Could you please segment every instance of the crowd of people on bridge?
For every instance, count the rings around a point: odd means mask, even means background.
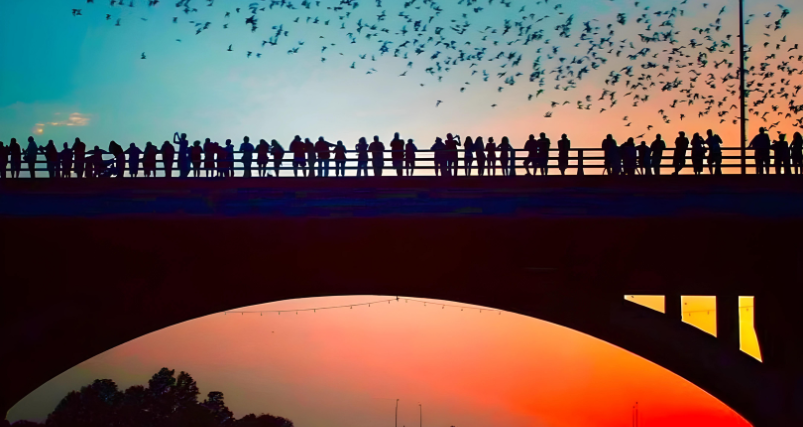
[[[44,156],[49,178],[88,177],[124,177],[127,164],[129,177],[138,177],[141,166],[144,177],[156,177],[157,163],[160,159],[165,177],[172,177],[176,165],[179,177],[234,177],[235,163],[242,163],[243,177],[252,177],[255,159],[258,177],[271,177],[269,163],[275,176],[280,176],[286,151],[278,141],[261,139],[255,146],[246,135],[237,151],[230,138],[222,145],[207,138],[190,143],[186,134],[176,132],[172,141],[165,141],[159,148],[149,141],[142,150],[134,142],[126,149],[113,140],[106,151],[97,146],[91,149],[77,137],[71,147],[66,141],[60,151],[52,140],[40,147],[31,135],[24,150],[14,137],[7,146],[0,140],[0,178],[5,178],[10,165],[11,178],[19,178],[24,161],[31,178],[35,177],[39,154]],[[548,175],[552,151],[558,151],[557,166],[562,176],[569,167],[571,142],[565,133],[557,142],[555,150],[546,134],[530,135],[522,150],[513,148],[508,137],[502,137],[498,146],[492,136],[485,141],[481,136],[464,138],[450,133],[443,139],[438,136],[428,151],[433,152],[435,176],[458,176],[461,168],[464,176],[471,176],[475,169],[479,176],[496,176],[499,169],[502,176],[517,175],[516,152],[527,153],[522,165],[526,175]],[[345,176],[348,152],[356,153],[356,175],[368,177],[369,156],[374,176],[382,176],[386,166],[385,153],[390,152],[391,166],[398,176],[414,176],[418,148],[412,139],[403,140],[397,132],[387,148],[377,135],[369,144],[365,138],[360,138],[353,150],[348,150],[342,141],[332,143],[319,136],[316,142],[296,136],[288,147],[294,176],[315,177],[330,177],[330,160],[334,161],[335,177]],[[605,175],[660,175],[667,145],[660,134],[648,146],[645,140],[637,146],[633,137],[619,145],[610,134],[602,142]],[[790,144],[783,133],[773,142],[762,127],[748,147],[754,151],[756,174],[770,174],[770,161],[774,158],[775,174],[803,174],[803,137],[796,131]],[[694,175],[704,174],[706,159],[710,174],[722,174],[722,139],[709,129],[704,137],[695,132],[690,141],[684,131],[675,139],[672,159],[673,175],[678,175],[685,166],[690,148]],[[104,159],[103,155],[111,155],[113,159]]]

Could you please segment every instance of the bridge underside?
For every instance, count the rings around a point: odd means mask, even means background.
[[[0,402],[4,411],[41,384],[74,365],[123,342],[176,323],[223,310],[284,299],[337,295],[398,295],[442,299],[492,307],[544,319],[608,341],[675,372],[714,395],[757,426],[801,425],[792,378],[800,378],[801,348],[795,334],[803,326],[800,311],[803,252],[799,243],[803,233],[794,214],[774,219],[758,215],[702,212],[671,217],[656,215],[543,214],[545,208],[562,209],[566,206],[541,206],[540,215],[522,208],[506,214],[479,213],[466,196],[483,190],[462,186],[442,189],[431,204],[446,203],[451,211],[434,215],[348,215],[358,208],[380,205],[393,198],[401,207],[427,203],[416,190],[359,188],[358,194],[322,193],[320,185],[294,183],[277,194],[276,186],[263,193],[252,188],[183,189],[173,183],[131,195],[133,190],[104,198],[108,204],[128,205],[135,212],[137,204],[191,197],[192,203],[173,203],[173,212],[125,215],[116,208],[80,219],[57,210],[51,215],[10,211],[24,196],[29,210],[67,206],[79,195],[91,204],[99,191],[67,190],[55,195],[39,189],[0,191],[0,214],[0,259],[1,379]],[[738,351],[738,341],[712,337],[668,316],[622,301],[624,294],[715,295],[726,300],[742,295],[756,295],[756,322],[764,364]],[[284,205],[317,209],[317,214],[274,213],[193,215],[182,213],[189,204],[219,204],[258,205],[274,196],[294,201]],[[543,188],[513,188],[507,199],[497,194],[499,206],[530,206],[541,198],[559,197]],[[623,202],[616,191],[638,200],[638,192],[614,187],[594,189],[595,196],[613,205]],[[586,207],[575,191],[570,202],[575,212],[594,211],[597,201]],[[683,193],[675,190],[662,196],[668,206]]]

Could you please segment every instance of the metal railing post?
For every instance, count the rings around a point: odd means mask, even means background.
[[[578,168],[577,174],[578,176],[582,176],[584,175],[583,164],[583,149],[578,149],[577,160],[578,164],[577,168]]]

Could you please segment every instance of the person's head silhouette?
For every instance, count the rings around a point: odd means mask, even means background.
[[[536,137],[532,134],[529,135],[529,140],[534,140],[535,138]]]
[[[608,134],[606,137],[607,140],[612,140],[613,138],[611,134]]]
[[[64,142],[63,147],[65,150],[68,149],[68,142]]]
[[[101,150],[98,148],[100,147],[96,145],[94,148],[94,150],[97,150],[95,151]]]
[[[484,144],[482,136],[478,136],[475,141],[475,145],[476,143],[481,149]]]
[[[180,138],[182,141],[186,141],[187,135],[186,133],[181,133]]]
[[[362,144],[367,144],[367,141],[365,137],[360,137],[359,139],[359,143]]]
[[[793,140],[799,141],[803,140],[803,134],[802,136],[800,132],[795,132],[795,134],[793,136]],[[12,139],[12,143],[14,141],[13,137]]]
[[[657,134],[656,137],[656,141],[658,141],[662,139],[662,138],[661,134]]]
[[[374,142],[379,142],[379,138],[378,136],[374,136],[373,139]]]
[[[227,139],[225,142],[226,146],[232,145],[231,144],[231,139]]]
[[[246,143],[249,143],[250,139],[248,136],[244,136],[243,140],[245,144]]]
[[[318,140],[318,141],[323,142],[324,142],[324,137],[322,136],[320,136]]]
[[[508,137],[504,136],[503,138],[502,136],[502,142],[500,143],[504,144],[509,145],[509,141]]]
[[[412,139],[408,139],[407,142],[409,144],[413,144],[414,142],[414,140]]]
[[[201,143],[201,141],[197,140],[193,142],[195,147],[200,147]]]
[[[400,138],[400,136],[399,132],[396,132],[394,135],[394,139],[397,140],[401,139]]]
[[[29,136],[28,138],[28,142],[30,143],[35,141],[34,140],[33,136]]]
[[[442,143],[442,139],[440,137],[436,137],[435,140],[436,143]]]
[[[546,135],[543,131],[541,134],[540,132],[540,137],[542,138],[546,138]]]
[[[761,134],[764,134],[766,131],[767,130],[763,127],[762,126],[759,130],[760,135]]]
[[[205,138],[204,144],[209,144],[211,143],[211,139],[209,138]]]
[[[707,135],[710,137],[714,136],[713,135],[713,131],[710,129],[707,130]]]
[[[644,146],[645,144],[646,146],[646,141],[641,141],[640,145]]]
[[[294,142],[301,141],[301,139],[300,135],[296,135],[294,138],[293,142],[294,140]]]
[[[634,138],[630,137],[630,139],[629,137],[627,141],[628,143],[629,144],[634,144]]]
[[[693,136],[693,139],[700,139],[700,137],[699,133],[696,132]]]
[[[79,137],[76,137],[74,142],[76,143],[80,143],[81,142]]]
[[[681,138],[685,137],[685,133],[684,131],[680,131],[679,134],[679,135]]]
[[[493,137],[489,137],[488,139],[489,143],[494,143],[494,139]]]
[[[785,141],[786,135],[787,134],[779,134],[779,141]]]
[[[562,139],[566,140],[567,138],[567,134],[562,134]]]

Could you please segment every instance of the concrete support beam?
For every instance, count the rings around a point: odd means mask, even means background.
[[[740,350],[740,326],[739,299],[738,295],[725,294],[716,296],[716,317],[717,337],[723,345],[736,350]]]

